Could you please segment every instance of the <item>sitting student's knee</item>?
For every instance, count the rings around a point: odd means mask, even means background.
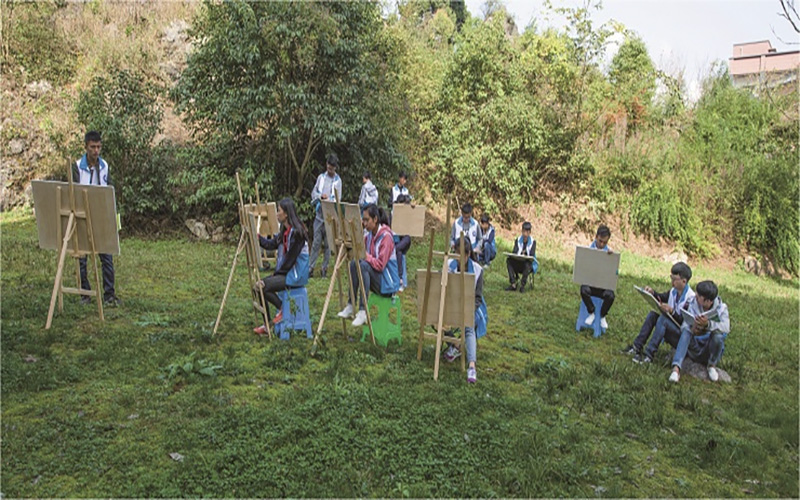
[[[610,290],[605,290],[603,294],[603,299],[606,300],[612,300],[612,302],[615,298],[615,294],[614,291]]]

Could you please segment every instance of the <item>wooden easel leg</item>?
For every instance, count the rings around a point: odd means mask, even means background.
[[[315,343],[323,328],[327,312],[331,299],[336,278],[337,277],[341,266],[345,256],[345,248],[343,243],[339,248],[328,289],[322,311],[320,320],[315,337]],[[340,306],[342,297],[340,292]]]
[[[359,232],[357,223],[353,220],[351,223],[351,227],[354,243],[354,247],[353,251],[356,264],[356,269],[359,281],[361,293],[364,303],[364,308],[368,326],[373,345],[376,345],[376,341],[374,335],[368,303],[368,297],[367,299],[368,292],[364,286],[363,276],[358,258],[359,253],[359,247],[356,239]]]
[[[435,233],[432,229],[430,237],[429,249],[426,269],[427,271],[424,288],[423,289],[423,300],[422,315],[420,320],[420,324],[418,340],[418,346],[417,357],[418,361],[421,360],[424,340],[425,319],[427,316],[431,274],[432,260]]]
[[[98,260],[98,256],[93,235],[93,228],[88,195],[88,191],[83,191],[85,212],[87,228],[88,238],[91,245],[92,252],[91,254],[93,263],[96,286],[96,292],[98,311],[101,321],[104,321],[104,317],[102,301],[100,275],[100,271],[97,264]]]
[[[244,236],[244,232],[242,232],[232,264],[231,269],[218,314],[212,334],[212,336],[216,334],[221,318],[224,307],[235,270],[238,257],[242,250],[245,242]]]
[[[75,219],[74,213],[70,213],[64,238],[62,243],[62,247],[60,252],[55,281],[50,303],[45,329],[49,329],[51,325],[55,307],[58,295],[61,293],[61,285],[67,248],[69,241],[74,231]]]
[[[346,305],[345,296],[343,292],[342,280],[342,276],[341,271],[335,274],[338,289],[339,303],[340,310],[343,310]],[[347,339],[347,321],[345,318],[341,318],[343,336]],[[343,254],[343,260],[345,257]]]

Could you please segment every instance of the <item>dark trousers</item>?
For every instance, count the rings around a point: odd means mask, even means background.
[[[519,259],[514,259],[510,257],[507,257],[507,269],[510,283],[513,287],[515,285],[519,274],[522,274],[521,287],[525,286],[528,278],[532,271],[532,262],[530,261]]]
[[[613,291],[589,286],[587,285],[582,285],[580,289],[581,298],[586,307],[587,311],[591,314],[595,313],[591,297],[598,297],[603,299],[603,302],[600,313],[601,317],[605,317],[610,309],[615,299],[615,295]]]
[[[99,256],[102,266],[103,283],[104,291],[104,300],[109,300],[115,298],[115,279],[112,255],[100,253]],[[79,257],[80,278],[81,282],[81,288],[85,290],[92,290],[87,275],[87,257]]]
[[[262,279],[264,296],[266,300],[280,311],[282,307],[282,302],[280,298],[276,293],[287,288],[286,285],[286,275],[274,275]]]
[[[362,259],[358,261],[360,265],[364,286],[367,292],[366,295],[368,297],[370,291],[380,294],[381,288],[381,281],[382,277],[381,273],[371,267],[366,260]],[[364,301],[360,294],[360,285],[355,261],[351,261],[350,265],[351,281],[351,289],[359,304],[359,309],[365,309]],[[347,303],[351,303],[349,299]]]
[[[634,347],[638,352],[642,352],[651,334],[659,321],[664,322],[656,330],[651,341],[647,344],[647,348],[644,353],[652,359],[656,352],[662,341],[665,341],[673,347],[676,347],[680,339],[680,330],[670,319],[659,314],[654,311],[650,311],[646,317],[639,333],[633,343]]]

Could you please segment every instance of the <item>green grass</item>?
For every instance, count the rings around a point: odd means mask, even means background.
[[[218,336],[210,336],[234,252],[233,244],[217,245],[180,240],[122,239],[122,255],[115,259],[121,308],[106,310],[106,321],[101,323],[94,308],[80,306],[76,296],[65,296],[65,308],[48,332],[44,327],[55,271],[56,253],[38,249],[34,219],[20,212],[2,213],[2,495],[9,497],[396,497],[717,496],[798,497],[798,285],[696,266],[694,281],[714,278],[731,310],[732,331],[720,366],[732,375],[733,384],[713,384],[686,377],[677,385],[669,384],[667,365],[637,366],[618,352],[637,332],[647,310],[631,285],[667,286],[668,264],[624,253],[617,300],[609,317],[610,331],[598,340],[573,329],[579,306],[577,286],[571,282],[570,256],[541,248],[541,270],[533,294],[507,294],[503,257],[487,272],[486,295],[490,317],[489,334],[478,342],[479,382],[468,386],[458,364],[443,364],[438,383],[432,380],[433,342],[426,342],[422,362],[416,360],[415,291],[404,293],[404,344],[383,349],[344,337],[334,303],[326,321],[325,346],[311,358],[309,341],[300,335],[287,342],[255,338],[245,267],[237,270]],[[326,287],[323,280],[313,279],[308,289],[316,327]],[[409,270],[423,266],[425,245],[419,240],[411,248]],[[169,368],[187,363],[221,367],[212,375]],[[68,262],[67,283],[74,282],[74,263]],[[168,454],[180,453],[185,459],[176,462]]]

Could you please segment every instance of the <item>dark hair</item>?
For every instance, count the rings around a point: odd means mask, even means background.
[[[329,164],[333,166],[338,168],[339,164],[338,156],[334,153],[332,153],[327,156],[327,164]]]
[[[386,213],[383,208],[381,208],[374,204],[370,204],[365,207],[362,211],[362,216],[365,212],[372,219],[377,219],[380,224],[389,225],[389,219]]]
[[[530,222],[529,221],[525,221],[522,225],[522,230],[525,231],[530,231],[532,228],[532,226]]]
[[[364,171],[362,177],[367,179],[371,179],[371,175],[369,171]]]
[[[398,179],[401,178],[407,179],[407,173],[405,171],[401,171],[398,176]]]
[[[405,203],[410,203],[411,199],[410,195],[402,194],[398,195],[397,199],[395,201],[396,204]]]
[[[458,237],[455,242],[455,246],[454,247],[457,253],[460,252],[460,247],[462,239],[463,239],[464,248],[467,252],[467,256],[469,259],[476,260],[475,255],[472,248],[472,244],[468,236]]]
[[[101,136],[100,132],[96,131],[88,131],[85,135],[85,144],[89,142],[101,142]]]
[[[481,216],[480,221],[482,223],[488,223],[490,222],[490,218],[487,213],[483,213]]]
[[[472,205],[469,203],[464,203],[461,208],[461,212],[464,214],[471,214],[472,212]]]
[[[611,236],[611,232],[607,225],[601,224],[598,228],[596,234],[597,236],[602,237],[609,237]]]
[[[671,271],[672,274],[677,275],[684,279],[688,282],[692,276],[692,272],[690,267],[686,263],[682,262],[678,262],[672,266]]]
[[[304,240],[308,240],[308,232],[304,224],[297,214],[296,211],[295,205],[292,199],[287,197],[280,200],[278,204],[283,212],[286,214],[288,223],[298,234]]]
[[[696,285],[696,294],[706,299],[712,301],[716,299],[718,294],[718,289],[713,281],[708,280],[700,282]]]

